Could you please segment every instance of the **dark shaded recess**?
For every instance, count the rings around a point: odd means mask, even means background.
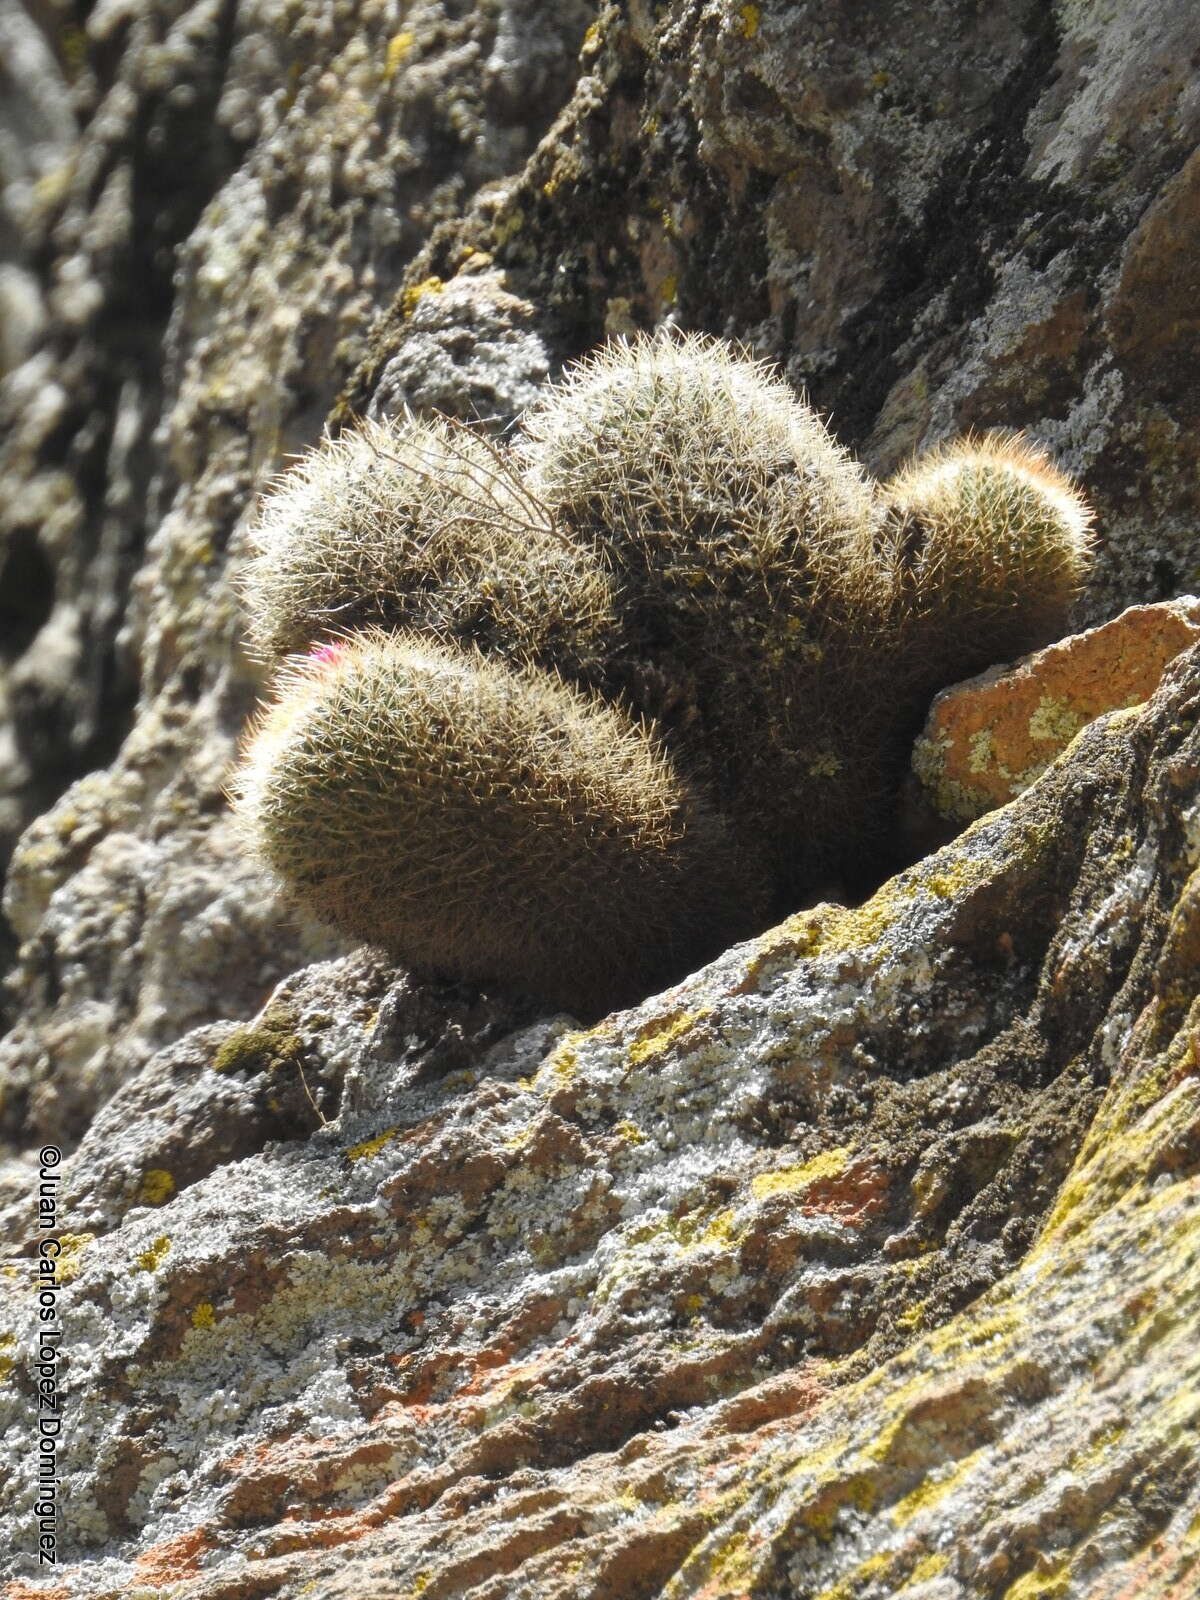
[[[53,566],[30,529],[21,529],[10,539],[0,571],[0,660],[9,665],[24,653],[49,616],[54,601],[55,577]]]
[[[1153,563],[1153,571],[1157,588],[1156,599],[1166,600],[1181,592],[1182,583],[1180,574],[1173,563],[1161,557]]]
[[[738,205],[732,208],[725,186],[715,181],[711,170],[698,166],[687,178],[690,208],[702,219],[684,259],[679,292],[680,321],[686,326],[721,332],[728,326],[745,328],[769,316],[770,307],[766,289],[768,265],[766,235],[760,221],[775,184],[774,176],[761,172],[750,172]]]
[[[551,200],[544,198],[538,184],[523,183],[519,203],[530,217],[509,258],[501,251],[500,260],[511,269],[515,290],[542,308],[548,341],[564,361],[577,358],[604,341],[606,300],[625,291],[635,308],[644,297],[641,266],[626,229],[630,217],[649,215],[653,187],[693,198],[692,186],[681,184],[675,172],[667,182],[641,143],[626,144],[613,136],[614,111],[622,107],[647,108],[653,97],[646,80],[650,61],[621,28],[615,36],[620,68],[601,105],[572,129],[589,177],[586,184],[566,183]],[[711,174],[692,159],[688,162],[697,200],[711,185]],[[689,120],[688,154],[693,154],[699,136]],[[537,263],[530,269],[526,256],[533,239]],[[705,248],[716,258],[720,242],[715,236]],[[680,296],[688,292],[681,280]]]
[[[833,409],[846,442],[859,442],[869,433],[886,396],[903,371],[895,353],[909,335],[918,313],[941,293],[947,296],[946,323],[964,327],[984,308],[996,287],[992,255],[1011,256],[1011,240],[1035,217],[1047,224],[1038,242],[1038,256],[1048,260],[1070,237],[1073,220],[1064,207],[1068,195],[1020,177],[1029,153],[1024,131],[1027,117],[1053,78],[1061,38],[1051,8],[1035,2],[1027,12],[1028,51],[994,96],[995,112],[957,166],[948,170],[927,203],[920,228],[895,238],[889,247],[891,269],[877,296],[847,321],[838,374],[819,385],[821,408]]]

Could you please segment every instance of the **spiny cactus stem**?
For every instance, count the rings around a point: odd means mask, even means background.
[[[566,547],[572,546],[569,538],[557,527],[547,509],[532,493],[519,475],[513,471],[500,451],[489,438],[454,418],[445,418],[449,428],[444,442],[447,451],[459,464],[464,474],[493,512],[509,526],[536,535],[548,533]],[[403,470],[413,470],[433,482],[443,465],[430,450],[424,449],[411,437],[405,442],[408,450],[419,459],[423,457],[427,465],[423,467],[401,459],[379,445],[375,439],[368,437],[367,442],[374,455]],[[486,452],[493,468],[488,471],[469,455],[456,436],[461,433],[467,435]],[[526,512],[526,517],[515,516],[510,506],[505,505],[497,492],[498,484],[504,484]],[[485,518],[454,518],[444,525],[484,525]],[[405,421],[415,421],[413,414],[405,412]]]

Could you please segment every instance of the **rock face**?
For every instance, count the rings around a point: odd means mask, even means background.
[[[964,427],[1024,426],[1083,477],[1100,514],[1101,558],[1081,623],[1195,588],[1198,545],[1197,27],[1191,3],[922,6],[631,5],[135,0],[86,12],[0,5],[3,94],[0,707],[12,1031],[0,1047],[6,1302],[0,1336],[7,1595],[761,1595],[934,1600],[1191,1596],[1200,1586],[1196,1317],[1200,1311],[1199,654],[1178,654],[1148,705],[1098,718],[1027,792],[852,910],[820,905],[586,1036],[501,998],[428,988],[288,922],[235,849],[222,787],[257,686],[231,593],[256,488],[332,417],[434,407],[504,426],[552,369],[604,335],[675,318],[774,356],[875,472]],[[58,1569],[35,1562],[31,1277],[37,1149],[51,1140],[67,1151],[58,1186],[65,1388]]]
[[[87,125],[30,228],[59,312],[36,351],[6,379],[0,412],[7,433],[0,524],[9,562],[12,661],[0,690],[13,709],[8,733],[24,778],[11,805],[32,822],[12,863],[5,905],[11,940],[21,946],[0,1129],[7,1137],[78,1137],[94,1109],[151,1052],[201,1022],[249,1013],[298,961],[330,951],[329,941],[282,920],[264,885],[247,874],[226,823],[223,782],[260,680],[245,656],[229,576],[256,487],[299,445],[311,442],[366,348],[373,314],[388,303],[418,245],[480,190],[519,166],[571,87],[587,6],[421,7],[400,28],[390,4],[237,7],[147,3],[100,10],[69,36],[73,96]],[[410,404],[448,405],[453,371],[461,409],[508,414],[528,400],[548,361],[526,305],[488,279],[441,294],[406,291],[417,348],[402,365]],[[110,758],[57,799],[65,780]]]
[[[853,911],[823,904],[735,950],[678,988],[583,1034],[460,994],[424,992],[358,956],[313,967],[283,985],[253,1023],[202,1029],[157,1055],[113,1097],[62,1170],[60,1214],[72,1220],[59,1305],[69,1339],[60,1587],[8,1594],[225,1596],[312,1595],[932,1596],[1190,1594],[1200,1568],[1200,1090],[1196,974],[1200,937],[1200,649],[1178,659],[1146,708],[1097,720],[1039,784]],[[11,1450],[29,1424],[27,1270],[9,1269],[14,1332],[1,1423]],[[19,1552],[35,1489],[14,1472],[4,1546]]]
[[[1131,607],[1109,623],[1056,643],[1010,666],[1002,666],[940,693],[935,699],[913,752],[913,771],[920,785],[919,798],[942,819],[960,824],[985,814],[1023,792],[1070,743],[1079,730],[1104,712],[1132,708],[1151,697],[1168,662],[1200,640],[1200,600],[1188,597],[1154,606]]]

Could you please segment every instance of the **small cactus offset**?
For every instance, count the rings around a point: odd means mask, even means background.
[[[1042,452],[1017,436],[998,434],[957,441],[928,453],[883,486],[879,494],[884,513],[882,549],[888,566],[899,628],[918,666],[937,680],[950,665],[960,675],[1043,644],[1061,630],[1086,574],[1091,554],[1091,511],[1070,482]]]
[[[582,1014],[637,1000],[837,877],[860,879],[884,859],[909,743],[935,690],[1061,632],[1090,560],[1089,511],[1066,478],[1032,447],[1005,435],[935,449],[883,486],[873,485],[801,399],[767,369],[721,342],[694,335],[617,343],[570,371],[526,416],[515,445],[501,448],[443,419],[360,425],[312,452],[265,499],[243,588],[254,646],[279,665],[274,697],[250,741],[232,790],[251,845],[307,910],[423,971],[507,984]]]

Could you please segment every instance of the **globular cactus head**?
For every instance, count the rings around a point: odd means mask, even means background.
[[[327,438],[282,476],[266,499],[250,536],[250,558],[241,581],[251,644],[272,661],[353,628],[375,625],[416,626],[433,637],[476,642],[509,657],[592,661],[614,620],[614,594],[601,557],[557,529],[543,507],[526,491],[502,454],[483,437],[460,423],[404,417],[386,423],[362,421],[334,439]]]
[[[960,440],[927,453],[881,488],[880,503],[884,514],[878,552],[890,571],[898,625],[920,667],[923,650],[928,670],[942,679],[949,666],[959,678],[985,664],[1014,657],[1061,634],[1086,575],[1091,555],[1091,511],[1071,482],[1040,450],[1018,436],[998,434]]]
[[[751,929],[763,914],[768,894],[762,867],[687,783],[651,732],[621,711],[535,667],[520,668],[408,634],[365,631],[285,664],[275,699],[259,721],[233,785],[236,814],[256,854],[312,914],[426,972],[507,983],[553,1003],[595,1013],[638,997],[648,981],[668,982]]]
[[[715,595],[731,603],[744,596],[747,610],[819,598],[822,583],[836,583],[850,554],[860,552],[872,505],[870,485],[850,456],[835,443],[816,414],[767,366],[710,337],[664,333],[611,344],[575,366],[524,415],[516,449],[530,488],[564,525],[578,530],[610,555],[616,566],[639,576],[644,596],[704,617],[712,612]]]
[[[829,745],[843,743],[834,723],[845,708],[821,693],[846,636],[869,627],[883,604],[873,557],[873,487],[812,410],[764,364],[713,338],[665,333],[610,345],[575,367],[524,415],[515,449],[527,482],[558,523],[603,551],[623,585],[626,648],[609,682],[683,744],[719,804],[772,841],[823,800],[827,782],[806,776],[827,771]],[[799,828],[804,862],[822,831]],[[788,840],[782,854],[797,857]]]

